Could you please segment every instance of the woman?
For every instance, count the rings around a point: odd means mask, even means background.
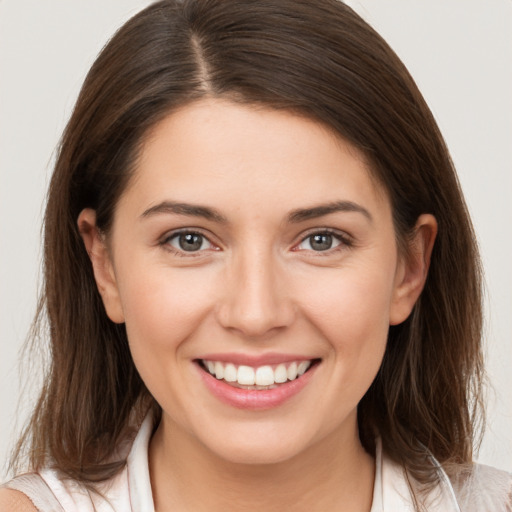
[[[511,510],[511,476],[471,464],[482,378],[479,262],[471,224],[446,147],[427,107],[409,74],[383,40],[340,1],[186,1],[158,2],[130,20],[106,46],[89,73],[65,133],[50,188],[45,224],[45,306],[51,329],[52,367],[18,454],[28,449],[30,473],[11,480],[0,496],[1,511],[17,503],[21,510],[240,510],[293,508],[297,510]]]

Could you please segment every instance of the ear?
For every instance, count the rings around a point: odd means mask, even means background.
[[[424,287],[429,269],[432,251],[437,233],[437,222],[434,216],[429,214],[424,214],[419,217],[415,226],[413,236],[409,243],[408,254],[402,256],[397,268],[393,298],[390,311],[390,325],[396,325],[405,321],[410,314]]]
[[[92,264],[96,284],[103,301],[108,317],[115,323],[124,323],[124,316],[111,257],[105,242],[104,236],[97,227],[96,222],[96,213],[94,209],[86,208],[80,214],[77,222],[79,231]]]

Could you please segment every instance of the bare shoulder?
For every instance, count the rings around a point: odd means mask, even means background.
[[[12,489],[4,488],[0,490],[0,512],[37,512],[36,508],[31,501],[26,495],[19,491]]]

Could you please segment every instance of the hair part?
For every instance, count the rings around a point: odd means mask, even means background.
[[[62,139],[48,195],[44,229],[44,287],[36,321],[41,322],[45,311],[48,316],[50,364],[36,409],[15,453],[14,463],[19,462],[24,449],[28,449],[30,466],[35,470],[50,464],[70,477],[88,483],[109,479],[125,462],[112,460],[116,446],[135,419],[140,421],[148,407],[160,410],[139,376],[131,358],[124,326],[112,323],[106,315],[76,223],[80,211],[87,206],[96,210],[98,227],[108,234],[118,201],[134,173],[143,140],[150,129],[175,110],[204,97],[225,98],[236,102],[295,112],[322,123],[358,149],[367,159],[373,176],[382,184],[390,199],[399,248],[406,252],[408,238],[422,212],[435,215],[439,228],[425,288],[408,320],[391,328],[382,367],[357,409],[361,442],[372,453],[377,432],[388,455],[403,464],[415,479],[426,484],[436,479],[435,467],[428,463],[430,453],[447,467],[470,462],[482,406],[481,297],[481,269],[472,225],[446,145],[430,111],[407,70],[383,39],[347,6],[336,0],[277,0],[219,2],[214,0],[164,0],[148,7],[125,24],[105,47],[89,72]]]

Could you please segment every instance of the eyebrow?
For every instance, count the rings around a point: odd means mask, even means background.
[[[217,210],[210,207],[186,203],[170,201],[164,201],[149,208],[142,213],[141,218],[145,218],[160,214],[173,214],[200,217],[222,224],[227,224],[229,220]],[[373,218],[369,211],[363,207],[351,201],[337,201],[308,208],[304,208],[293,210],[288,216],[288,223],[298,223],[339,212],[353,212],[360,213],[366,217],[370,222],[373,222]]]
[[[164,201],[142,212],[141,218],[146,218],[158,214],[174,214],[200,217],[223,224],[227,223],[227,219],[219,212],[213,208],[197,205],[185,203],[169,201]]]
[[[353,212],[360,213],[366,217],[371,222],[373,222],[373,218],[368,210],[358,204],[351,201],[336,201],[325,204],[303,209],[298,209],[291,212],[288,217],[288,222],[293,223],[297,223],[335,213],[340,212]]]

